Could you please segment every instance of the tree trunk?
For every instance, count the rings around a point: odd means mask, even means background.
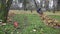
[[[2,2],[1,1],[1,6],[0,17],[0,21],[1,19],[3,23],[4,21],[4,23],[8,21],[7,20],[8,12],[12,2],[12,0],[8,0],[6,4],[6,0],[1,0]]]
[[[25,0],[23,1],[24,9],[25,10],[27,10],[26,6],[27,4],[27,0]]]
[[[6,9],[5,15],[6,13],[5,17],[6,15],[6,21],[7,19],[9,10],[11,6],[13,0],[8,0],[6,6],[7,4]]]
[[[34,0],[35,6],[38,10],[38,7],[36,1]]]

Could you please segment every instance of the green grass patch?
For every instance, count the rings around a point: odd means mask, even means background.
[[[60,16],[58,15],[49,15],[49,17],[50,17],[59,21],[60,21]]]
[[[13,21],[15,21],[17,21],[19,24],[20,29],[19,30],[17,29],[15,30],[21,32],[17,34],[60,34],[60,29],[56,29],[45,25],[38,15],[36,14],[18,14],[14,16]],[[2,27],[1,25],[0,28],[0,34],[4,34],[4,30],[5,28],[9,31],[6,31],[11,34],[12,30],[13,32],[14,26],[13,28],[13,22],[12,23],[12,24],[7,24],[7,25]],[[55,18],[59,20],[60,20],[60,17],[59,19],[60,16],[50,16],[50,17]],[[32,31],[35,30],[37,31]],[[16,32],[15,31],[15,33],[16,33]]]

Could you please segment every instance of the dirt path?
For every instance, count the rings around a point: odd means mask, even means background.
[[[12,13],[19,14],[37,14],[37,12],[35,10],[31,13],[31,11],[27,10],[29,11],[19,10],[10,10],[9,13],[14,12]],[[49,15],[60,15],[60,12],[53,13],[51,12],[44,12],[44,14]]]

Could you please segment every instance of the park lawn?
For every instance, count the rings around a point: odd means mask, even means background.
[[[19,29],[17,29],[15,30],[21,33],[17,33],[19,34],[60,34],[60,29],[56,29],[45,25],[38,15],[36,14],[16,14],[13,19],[13,21],[17,21],[19,24]],[[13,26],[13,22],[11,23],[7,23],[7,25],[2,27],[1,25],[0,28],[0,34],[4,34],[4,32],[5,30],[3,29],[7,29],[8,34],[11,34],[11,31],[12,33],[15,28]],[[52,15],[50,15],[50,17],[55,18],[59,20],[60,20],[60,16]],[[14,30],[14,34],[17,34],[15,31]],[[34,30],[36,31],[33,31]]]

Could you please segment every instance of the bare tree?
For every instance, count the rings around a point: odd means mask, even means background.
[[[54,6],[53,4],[54,9],[53,7],[53,13],[55,13],[57,6],[57,0],[54,0],[54,4],[53,2]]]

